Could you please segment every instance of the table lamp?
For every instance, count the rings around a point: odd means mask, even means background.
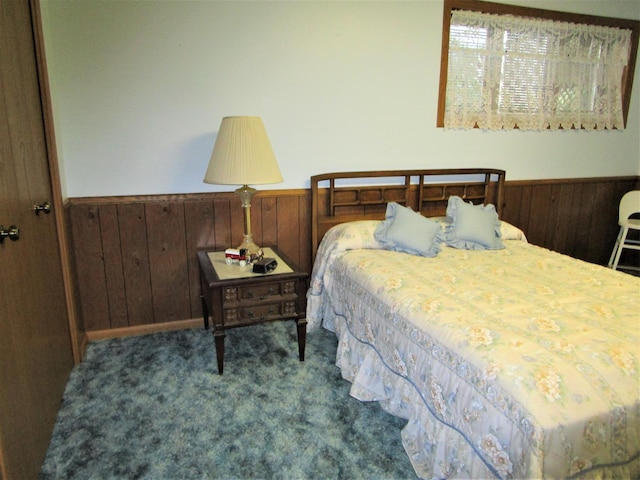
[[[246,249],[249,254],[256,253],[260,248],[253,241],[251,230],[251,199],[256,190],[248,185],[281,183],[283,179],[264,126],[260,117],[246,116],[231,116],[223,118],[219,130],[208,167],[203,181],[210,184],[241,185],[235,192],[241,198],[244,215],[244,239],[238,249]]]

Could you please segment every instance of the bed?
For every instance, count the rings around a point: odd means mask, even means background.
[[[308,330],[325,328],[337,333],[336,364],[351,385],[350,395],[362,401],[377,401],[389,413],[407,419],[400,435],[416,474],[422,478],[640,478],[640,279],[529,244],[523,231],[499,219],[503,203],[504,171],[491,169],[457,169],[338,173],[311,177],[313,268],[307,302]],[[482,230],[482,246],[474,236]]]

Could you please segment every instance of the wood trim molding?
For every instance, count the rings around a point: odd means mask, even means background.
[[[66,202],[67,206],[86,205],[124,204],[151,203],[160,203],[190,201],[205,201],[219,199],[237,199],[237,195],[232,191],[227,192],[207,192],[172,194],[160,194],[138,195],[85,197],[80,197],[68,198]],[[263,197],[295,197],[308,195],[309,189],[283,189],[279,190],[258,190],[252,198],[257,199]]]
[[[69,235],[65,218],[65,202],[63,201],[54,125],[48,70],[45,52],[40,4],[40,0],[30,0],[32,15],[33,32],[38,72],[42,110],[52,194],[51,202],[55,212],[56,229],[59,241],[63,286],[65,294],[70,339],[74,363],[79,363],[84,355],[83,341],[81,337],[82,328],[78,323],[77,310],[73,290],[71,263],[71,256],[69,250]]]
[[[513,186],[519,186],[530,185],[534,183],[538,185],[568,184],[589,183],[606,183],[629,182],[636,182],[640,184],[640,176],[622,176],[618,177],[589,177],[579,178],[551,179],[529,180],[524,180],[506,181],[504,185]]]
[[[156,324],[151,324],[95,331],[91,332],[87,332],[87,339],[89,342],[121,337],[145,335],[149,334],[189,329],[203,328],[203,318],[171,322],[167,322]]]

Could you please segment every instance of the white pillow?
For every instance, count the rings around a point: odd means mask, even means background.
[[[525,233],[519,228],[512,224],[503,220],[500,220],[500,238],[503,240],[518,240],[528,242]],[[451,219],[445,216],[440,216],[436,217],[428,217],[432,220],[440,223],[443,229],[447,229],[445,228],[452,223]]]
[[[440,252],[440,244],[445,238],[440,224],[429,219],[414,211],[395,202],[389,202],[387,206],[385,219],[376,229],[374,233],[375,238],[388,249],[429,257],[435,257]]]
[[[451,218],[451,224],[445,228],[445,236],[447,245],[456,248],[471,250],[505,249],[500,237],[501,231],[500,221],[493,205],[475,205],[471,202],[465,203],[459,196],[453,196],[449,198],[447,209],[447,217]]]

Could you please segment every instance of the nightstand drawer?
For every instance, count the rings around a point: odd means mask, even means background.
[[[279,297],[296,294],[296,281],[286,281],[284,282],[277,282],[234,287],[224,287],[224,305],[231,303],[247,301],[268,301],[275,300]]]
[[[228,327],[267,321],[272,320],[285,319],[289,317],[293,318],[297,316],[298,312],[296,310],[297,298],[288,300],[269,303],[265,303],[249,306],[240,306],[236,308],[226,308],[223,313],[224,321],[224,326]]]

